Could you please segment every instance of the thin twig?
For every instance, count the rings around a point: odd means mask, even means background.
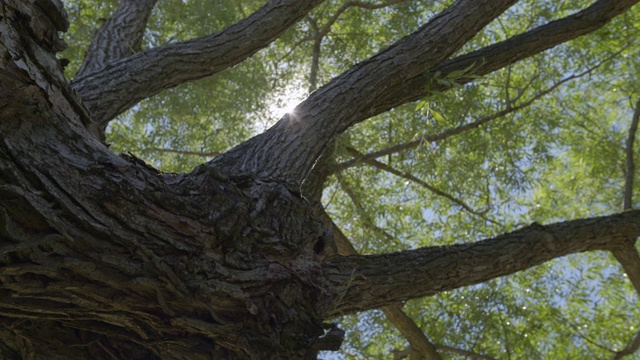
[[[483,212],[476,211],[469,206],[463,201],[433,186],[409,173],[398,170],[388,165],[373,159],[367,159],[365,162],[377,168],[413,182],[425,188],[437,196],[444,197],[462,208],[468,212],[496,225],[501,225],[500,223],[485,216]],[[352,148],[346,148],[350,153],[355,156],[363,157],[363,154]]]
[[[180,150],[165,148],[161,148],[152,147],[148,148],[144,148],[139,151],[146,152],[160,152],[173,153],[183,155],[189,155],[203,157],[213,157],[218,156],[222,153],[218,152],[200,152],[185,150]]]
[[[383,237],[399,246],[402,245],[398,239],[384,229],[380,227],[375,224],[374,220],[369,217],[364,207],[357,194],[354,192],[352,187],[345,181],[344,177],[340,174],[336,174],[336,178],[340,187],[347,195],[349,197],[356,208],[356,211],[363,221],[365,226],[369,228],[379,235],[383,236]]]
[[[640,97],[636,104],[630,127],[628,136],[626,142],[626,157],[625,180],[625,184],[623,196],[623,211],[629,210],[632,208],[633,200],[633,185],[635,173],[634,154],[634,144],[638,126],[640,119]]]
[[[560,313],[555,316],[561,318],[555,320],[564,326],[569,325],[570,332],[579,337],[586,342],[591,344],[603,350],[614,353],[614,351],[606,346],[601,344],[582,333],[581,329],[580,331],[581,326],[572,321]]]
[[[312,58],[310,71],[309,78],[309,88],[308,92],[311,93],[316,90],[317,86],[317,81],[319,70],[319,60],[320,58],[322,41],[324,37],[324,35],[320,33],[317,22],[310,16],[308,16],[307,20],[311,26],[314,32],[314,41],[312,47]]]
[[[373,159],[411,149],[416,148],[426,143],[430,143],[437,142],[476,128],[491,121],[502,117],[525,108],[556,89],[563,84],[591,73],[596,69],[620,54],[627,47],[625,47],[586,70],[580,73],[566,77],[545,90],[541,91],[528,100],[516,106],[506,108],[491,115],[486,116],[468,124],[451,129],[446,130],[438,134],[429,136],[405,143],[400,144],[356,158],[349,160],[333,166],[332,171],[338,172],[354,166],[369,159]]]
[[[346,10],[352,7],[356,7],[373,10],[382,8],[396,4],[410,1],[408,0],[392,0],[379,4],[372,4],[356,1],[350,1],[342,5],[331,17],[324,26],[320,29],[316,27],[313,34],[304,37],[293,45],[287,53],[278,59],[278,61],[284,60],[287,57],[298,47],[302,44],[308,41],[322,41],[322,38],[328,34],[333,25]],[[307,20],[311,19],[309,16]]]
[[[333,15],[322,28],[319,34],[322,36],[324,36],[329,32],[331,27],[346,10],[352,7],[356,7],[373,10],[382,8],[396,4],[406,2],[409,0],[389,0],[379,4],[372,4],[364,2],[358,1],[350,1],[341,6]]]
[[[613,360],[617,360],[621,359],[625,356],[630,355],[637,351],[640,346],[640,331],[638,331],[635,335],[635,336],[627,345],[624,349],[618,352],[617,352],[613,358]]]
[[[451,353],[453,353],[465,356],[472,359],[487,360],[494,360],[494,358],[484,355],[473,352],[445,345],[437,344],[436,343],[435,347],[439,350]]]

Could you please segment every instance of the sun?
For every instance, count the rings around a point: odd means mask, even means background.
[[[280,118],[287,114],[292,113],[299,102],[297,99],[284,99],[284,102],[278,102],[278,104],[270,107],[269,109],[273,117]]]
[[[277,93],[271,103],[268,107],[269,115],[276,121],[280,119],[285,115],[293,112],[296,107],[307,95],[306,91],[305,91],[300,88],[289,87]]]

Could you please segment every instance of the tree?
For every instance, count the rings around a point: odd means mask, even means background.
[[[66,47],[57,34],[70,28],[67,14],[58,0],[3,0],[0,9],[0,264],[0,352],[3,358],[178,358],[315,358],[321,350],[339,350],[344,333],[331,319],[380,308],[411,344],[395,355],[439,359],[444,354],[475,357],[528,354],[529,349],[491,344],[484,338],[457,334],[457,343],[435,343],[428,338],[447,339],[445,325],[426,334],[407,313],[415,309],[407,300],[450,295],[454,289],[485,283],[468,291],[508,296],[506,286],[493,293],[491,279],[538,269],[537,280],[551,275],[540,265],[573,253],[608,251],[622,267],[600,274],[627,274],[623,284],[603,284],[640,291],[640,259],[634,242],[640,234],[640,212],[633,210],[635,136],[640,112],[634,28],[640,24],[634,0],[599,0],[589,4],[547,4],[510,0],[446,2],[271,0],[265,4],[228,2],[213,10],[232,14],[210,35],[159,44],[143,37],[152,23],[156,0],[122,0],[94,34],[72,81],[66,80],[58,53]],[[140,103],[147,98],[178,95],[190,108],[199,106],[181,93],[160,92],[202,78],[232,76],[226,71],[277,41],[274,48],[280,61],[299,48],[310,45],[311,57],[307,82],[311,93],[272,127],[229,150],[187,151],[177,140],[143,148],[152,162],[170,152],[214,157],[190,170],[188,161],[180,173],[160,172],[132,154],[116,155],[104,136],[109,123],[128,110],[148,106],[109,130],[115,148],[122,147],[124,126],[156,134],[165,124],[139,122],[145,113],[160,119],[164,110]],[[341,23],[340,17],[351,12],[352,20],[372,10],[384,10],[381,22],[412,27],[412,19],[422,22],[410,35],[389,33],[394,44],[361,61],[331,57],[339,66],[323,73],[322,50],[342,47],[336,26],[359,26],[366,35],[374,25],[362,21]],[[602,90],[614,84],[636,107],[626,120],[607,118],[612,108],[588,107],[581,113],[562,102],[622,104]],[[618,358],[638,350],[640,335],[631,329],[611,329],[626,346],[615,350],[595,341],[599,350],[581,349]],[[269,65],[252,64],[255,83],[244,86],[259,97]],[[395,190],[375,209],[365,196],[379,185]],[[569,347],[586,342],[581,329],[555,339]],[[231,80],[210,96],[213,102],[240,102],[232,90],[222,97]],[[283,81],[295,78],[295,64],[275,63]],[[558,88],[562,93],[536,109],[535,103]],[[509,115],[505,129],[490,132],[488,126]],[[638,316],[634,300],[625,298],[623,311]],[[552,279],[576,277],[582,271],[577,267]],[[337,206],[321,196],[340,190]],[[622,181],[611,181],[613,171],[623,164]],[[261,112],[242,109],[238,117],[245,120]],[[550,345],[541,345],[534,354],[551,355]],[[408,214],[400,212],[394,198],[412,208]],[[623,213],[613,210],[611,200],[623,201]],[[403,224],[417,236],[396,235]],[[465,114],[493,112],[467,122]],[[437,218],[444,219],[439,228],[423,225]],[[553,116],[576,119],[568,127]],[[243,124],[242,135],[256,130],[255,125]],[[417,188],[401,190],[398,178]],[[542,323],[559,315],[539,313]],[[521,226],[531,216],[544,221]],[[592,259],[612,265],[598,252]],[[589,75],[592,82],[568,84]],[[200,140],[215,148],[216,143],[207,136]],[[464,305],[455,298],[445,306]],[[427,147],[445,139],[451,143]]]

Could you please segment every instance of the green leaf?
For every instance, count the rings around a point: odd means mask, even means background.
[[[426,100],[422,100],[418,102],[416,106],[415,111],[420,111],[423,107],[427,106],[428,109],[427,101]]]
[[[441,124],[447,123],[446,122],[446,120],[444,116],[440,113],[432,108],[429,109],[430,113],[436,121],[437,122]]]

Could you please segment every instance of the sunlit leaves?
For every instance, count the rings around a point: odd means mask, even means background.
[[[536,99],[525,108],[494,119],[476,128],[436,142],[428,142],[377,160],[411,174],[464,201],[503,225],[495,226],[415,184],[363,163],[342,174],[356,184],[354,194],[364,202],[369,218],[403,244],[398,248],[471,241],[535,221],[542,223],[619,211],[623,181],[624,143],[638,91],[637,69],[638,47],[636,36],[619,36],[637,31],[637,11],[617,20],[602,30],[511,66],[464,87],[456,88],[443,79],[441,85],[452,90],[435,93],[419,103],[395,109],[354,128],[349,134],[348,144],[366,153],[429,137]],[[498,358],[602,358],[622,349],[635,333],[629,326],[640,326],[635,294],[620,269],[608,255],[595,253],[574,256],[499,281],[410,303],[410,311],[420,320],[423,329],[432,340]],[[503,39],[552,20],[573,13],[586,4],[532,2],[517,6],[468,45],[468,49]],[[359,249],[366,252],[386,251],[392,242],[366,230],[350,200],[338,201],[334,196],[329,208]],[[351,341],[351,345],[361,344],[361,353],[372,354],[369,344],[390,341],[386,335],[371,334]],[[581,77],[561,84],[554,90],[538,99],[538,95],[567,78],[585,72]],[[350,155],[337,151],[337,162],[350,159]],[[622,318],[633,324],[625,327]],[[615,333],[622,326],[627,330]]]

